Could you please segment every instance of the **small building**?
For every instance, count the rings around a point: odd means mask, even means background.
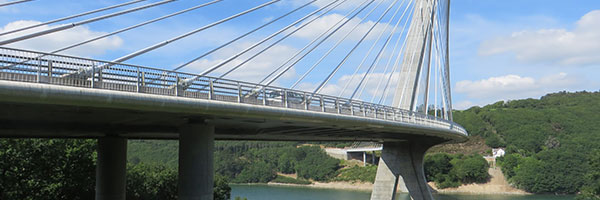
[[[502,148],[493,148],[492,151],[492,157],[496,158],[499,157],[503,157],[505,154],[505,150]]]

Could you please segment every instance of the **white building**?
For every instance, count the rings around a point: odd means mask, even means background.
[[[492,151],[493,154],[492,155],[493,158],[502,157],[505,155],[505,152],[503,148],[493,148]]]

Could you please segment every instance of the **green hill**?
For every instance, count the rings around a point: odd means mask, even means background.
[[[498,160],[505,175],[511,183],[520,188],[533,193],[567,193],[572,194],[580,192],[594,196],[600,194],[600,159],[600,92],[577,92],[573,93],[561,92],[547,95],[539,99],[514,100],[506,102],[502,101],[482,107],[473,107],[467,110],[454,112],[454,120],[465,127],[471,135],[469,143],[445,145],[432,148],[429,153],[442,153],[465,154],[465,160],[475,153],[483,154],[491,147],[505,147],[508,155]],[[306,178],[320,179],[309,175],[314,173],[311,160],[326,159],[316,148],[296,148],[299,142],[217,141],[216,145],[215,160],[215,170],[235,182],[264,182],[276,178],[274,172],[300,173],[307,172]],[[177,164],[177,141],[129,141],[128,160],[133,163],[164,163],[174,168]],[[334,171],[341,166],[332,161],[326,168],[323,177],[332,178]],[[305,156],[308,151],[319,152],[309,157]]]
[[[600,154],[600,96],[600,92],[584,92],[571,93],[563,92],[549,94],[538,99],[530,99],[510,101],[502,101],[482,107],[473,107],[464,111],[455,111],[454,120],[465,127],[472,136],[479,136],[484,138],[487,145],[493,147],[506,147],[507,155],[498,162],[503,168],[504,173],[514,185],[529,192],[540,193],[577,193],[583,188],[587,189],[591,185],[598,184],[600,180],[600,169],[593,167]]]

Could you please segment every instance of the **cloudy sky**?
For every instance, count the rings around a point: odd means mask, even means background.
[[[450,43],[451,83],[454,107],[460,109],[492,103],[501,100],[528,98],[537,98],[549,92],[586,90],[598,91],[600,87],[600,0],[453,0],[451,7],[450,30]],[[107,60],[112,60],[135,51],[169,39],[261,4],[268,1],[244,0],[226,0],[221,2],[146,26],[102,39],[61,53]],[[308,0],[284,0],[273,5],[178,41],[126,62],[160,68],[172,69],[256,27],[308,2]],[[180,0],[145,10],[88,24],[35,39],[14,43],[10,47],[44,51],[50,51],[209,1]],[[260,81],[274,68],[285,62],[314,38],[333,24],[348,18],[348,13],[364,1],[358,0],[349,0],[331,12],[317,18],[313,22],[226,77],[256,82]],[[124,2],[115,0],[82,1],[62,0],[36,0],[31,2],[0,8],[0,33],[17,28],[31,25]],[[305,15],[328,4],[331,0],[320,0],[291,15],[193,63],[181,71],[197,73],[218,64]],[[331,55],[343,55],[342,50],[348,50],[373,24],[377,16],[367,16],[368,8],[362,14],[351,20],[339,34],[335,34],[322,46],[331,45],[343,37],[348,37]],[[293,67],[273,84],[289,87],[299,79],[311,64],[327,53],[328,48],[319,48],[296,65],[306,68]],[[323,90],[327,93],[349,95],[351,90],[340,92],[349,81],[351,89],[364,73],[359,72],[353,80],[353,67],[342,67]],[[149,0],[142,2],[58,23],[43,26],[20,33],[0,36],[0,40],[80,21],[86,19],[159,1]],[[384,93],[373,90],[389,75],[376,69],[369,77],[362,99],[370,100]],[[318,67],[296,87],[300,89],[311,90],[320,83],[331,68]],[[374,41],[387,30],[391,30],[395,23],[385,18],[365,40]],[[258,48],[235,59],[227,66],[215,71],[212,75],[218,76],[234,66],[241,63],[253,53],[258,52]],[[339,62],[327,58],[321,66],[334,66]],[[382,13],[391,0],[385,1],[374,13]],[[360,63],[360,56],[351,56],[349,62]],[[356,27],[356,31],[346,36],[342,34],[352,27]],[[299,23],[284,32],[289,33],[304,23]],[[403,9],[391,9],[390,15],[395,12],[402,13]],[[382,71],[386,62],[377,63]],[[370,45],[362,45],[365,51]],[[390,51],[381,57],[389,57]],[[370,6],[375,7],[379,0]]]

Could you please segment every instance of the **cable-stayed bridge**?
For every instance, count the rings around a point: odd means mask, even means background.
[[[124,199],[126,144],[127,138],[176,139],[180,140],[179,199],[212,199],[212,153],[215,139],[370,141],[383,143],[383,150],[371,199],[394,199],[396,189],[403,181],[412,199],[432,199],[422,168],[423,155],[430,146],[446,142],[460,142],[465,140],[466,130],[452,122],[452,107],[449,80],[448,36],[449,0],[278,0],[244,3],[227,0],[202,1],[193,3],[172,0],[154,1],[135,0],[110,5],[44,22],[27,24],[0,32],[0,101],[2,107],[0,137],[98,138],[98,160],[96,190],[96,199]],[[227,16],[189,29],[158,43],[152,43],[111,60],[95,59],[71,55],[105,39],[151,26],[188,14],[201,11],[230,12],[230,4],[237,5]],[[52,41],[47,38],[77,27],[113,20],[159,8],[168,10],[167,14],[125,26],[113,31],[95,35],[52,50],[27,49],[21,45],[31,41]],[[134,60],[152,60],[160,54],[153,53],[181,42],[195,42],[191,38],[209,31],[221,32],[227,24],[236,22],[255,25],[201,51],[191,51],[191,56],[182,60],[165,56],[162,60],[175,59],[174,65],[149,67],[127,62]],[[0,7],[17,6],[26,8],[44,0],[3,2]],[[260,60],[270,60],[260,69]],[[266,14],[271,17],[256,21]]]

